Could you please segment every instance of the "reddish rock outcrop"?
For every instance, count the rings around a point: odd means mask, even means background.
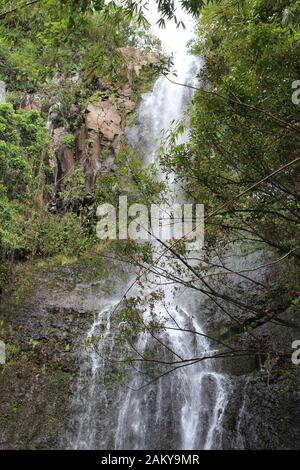
[[[72,175],[75,163],[83,169],[86,180],[86,192],[91,193],[98,177],[115,170],[115,158],[120,150],[122,138],[124,134],[126,123],[126,117],[135,109],[137,101],[135,86],[132,81],[133,77],[139,77],[142,67],[150,63],[157,63],[160,59],[158,54],[150,52],[141,51],[132,47],[125,47],[117,49],[123,58],[127,70],[128,82],[122,86],[117,87],[103,79],[99,77],[96,82],[99,92],[99,99],[95,102],[88,104],[84,110],[84,125],[74,133],[74,145],[72,149],[64,143],[64,137],[69,133],[62,125],[62,121],[57,115],[60,111],[50,113],[52,145],[54,157],[51,158],[51,166],[53,170],[54,178],[57,183],[56,188],[57,192],[62,191],[64,179]],[[74,114],[78,116],[80,111],[77,105],[73,104],[70,110],[70,115]]]
[[[141,71],[142,67],[148,64],[154,64],[160,62],[160,58],[159,53],[142,51],[133,47],[122,47],[117,49],[125,60],[128,72],[128,78],[130,79],[133,72],[137,76],[139,76]]]

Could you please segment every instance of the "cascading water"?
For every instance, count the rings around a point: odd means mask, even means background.
[[[222,429],[222,417],[227,398],[227,380],[224,376],[214,371],[214,361],[192,361],[183,367],[182,360],[198,358],[212,354],[211,347],[201,328],[201,298],[197,295],[170,284],[157,275],[145,281],[144,292],[144,302],[146,306],[154,283],[158,283],[163,294],[162,299],[154,305],[156,318],[165,319],[166,329],[154,335],[146,331],[140,334],[134,347],[141,357],[150,348],[161,361],[156,370],[156,380],[145,379],[146,365],[130,367],[125,371],[127,387],[122,384],[107,382],[105,377],[114,371],[114,363],[105,361],[104,357],[114,357],[115,341],[118,328],[115,318],[115,309],[132,278],[132,273],[119,294],[112,295],[94,321],[86,337],[87,341],[96,336],[101,337],[97,350],[83,346],[81,353],[82,366],[74,402],[75,414],[67,447],[78,449],[209,449],[221,447]],[[142,97],[136,123],[128,132],[128,141],[136,150],[143,148],[143,161],[146,166],[156,161],[161,130],[170,130],[173,120],[184,119],[184,111],[191,98],[190,89],[173,84],[166,77],[159,77],[152,91]],[[174,65],[177,71],[176,81],[183,83],[193,83],[200,66],[199,59],[187,54],[186,43],[191,37],[192,26],[188,24],[186,29],[178,29],[173,25],[168,25],[166,29],[157,31],[166,49],[174,53]],[[154,315],[148,304],[144,314],[145,323]],[[171,199],[174,191],[173,183],[169,183]],[[185,24],[190,20],[185,18]]]

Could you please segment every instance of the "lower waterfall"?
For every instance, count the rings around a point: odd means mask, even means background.
[[[154,338],[147,331],[139,335],[135,347],[141,355],[148,347],[153,347],[167,365],[171,355],[178,358],[178,367],[172,366],[174,370],[158,365],[157,373],[160,378],[144,386],[143,366],[129,367],[125,371],[127,385],[107,381],[106,376],[114,372],[114,364],[104,359],[113,356],[118,328],[114,313],[128,285],[128,278],[133,279],[134,273],[125,274],[120,296],[114,295],[109,300],[104,299],[102,309],[95,317],[80,351],[81,368],[74,400],[75,414],[67,447],[74,449],[219,449],[222,445],[222,419],[228,395],[228,379],[216,370],[213,359],[188,364],[182,367],[181,359],[210,356],[213,352],[208,340],[203,334],[201,323],[201,299],[198,293],[192,293],[180,287],[174,292],[174,286],[166,284],[162,279],[155,279],[163,293],[163,300],[154,306],[158,317],[167,317],[167,328]],[[142,97],[135,124],[128,130],[127,138],[133,148],[143,148],[143,161],[145,165],[155,162],[162,130],[170,129],[174,120],[184,119],[185,110],[191,99],[191,91],[187,88],[175,85],[164,77],[159,77],[154,85],[153,90]],[[177,82],[194,84],[201,64],[199,59],[188,54],[186,43],[192,36],[192,26],[181,30],[167,24],[166,29],[158,32],[165,47],[173,50],[174,65],[177,71]],[[144,298],[145,304],[153,286],[148,279],[144,288]],[[96,336],[102,337],[96,349],[88,346],[89,340]],[[149,315],[149,308],[144,315]]]

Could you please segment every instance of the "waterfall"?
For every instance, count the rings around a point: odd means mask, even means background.
[[[216,372],[213,360],[187,364],[183,367],[167,366],[170,362],[181,364],[181,359],[198,358],[214,353],[208,340],[203,334],[201,323],[201,311],[204,302],[201,294],[169,284],[158,275],[146,280],[143,293],[144,321],[154,316],[148,301],[154,283],[158,284],[164,296],[155,305],[154,317],[166,319],[167,328],[153,336],[147,331],[140,333],[134,348],[141,356],[151,347],[164,364],[159,364],[154,373],[158,377],[144,386],[147,364],[125,369],[126,384],[108,381],[104,378],[114,371],[114,364],[106,361],[104,357],[115,357],[114,352],[118,327],[115,317],[115,309],[132,278],[132,272],[124,282],[124,286],[120,293],[114,293],[96,317],[85,338],[100,337],[96,350],[83,345],[80,353],[81,369],[74,400],[74,417],[67,448],[87,449],[217,449],[222,447],[222,419],[227,397],[227,377]],[[185,110],[191,99],[191,89],[172,84],[166,77],[159,77],[154,85],[153,90],[142,97],[135,125],[128,130],[127,139],[134,149],[143,149],[143,162],[145,166],[156,162],[161,131],[171,129],[174,120],[184,119]],[[172,24],[168,24],[165,30],[156,30],[166,50],[174,53],[174,65],[177,71],[176,82],[194,84],[201,64],[199,59],[188,54],[186,44],[192,37],[193,27],[189,18],[184,18],[186,29],[178,29]],[[170,197],[177,197],[178,192],[169,175]]]

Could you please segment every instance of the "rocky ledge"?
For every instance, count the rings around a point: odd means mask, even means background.
[[[72,400],[78,372],[78,347],[82,342],[95,313],[99,310],[106,296],[114,293],[118,288],[118,277],[122,276],[124,266],[120,265],[116,268],[114,264],[100,258],[90,257],[70,265],[26,263],[16,267],[14,287],[6,289],[1,306],[1,336],[6,346],[6,364],[0,367],[0,390],[1,394],[0,413],[0,449],[55,449],[63,446],[62,441],[69,425]]]

